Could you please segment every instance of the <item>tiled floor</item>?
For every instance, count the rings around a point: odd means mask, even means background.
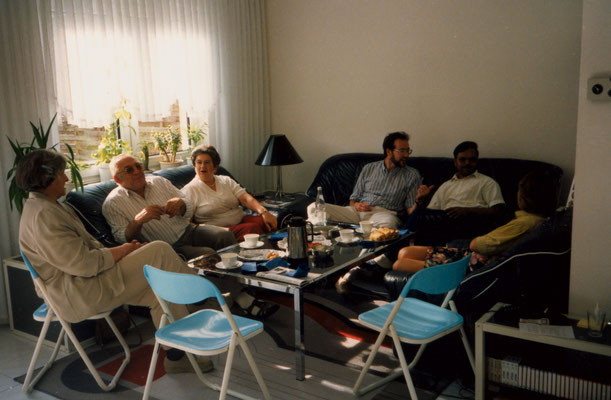
[[[34,347],[35,343],[28,339],[13,334],[7,326],[0,326],[0,398],[4,400],[43,399],[53,399],[57,398],[35,390],[31,394],[27,395],[22,392],[22,385],[13,380],[14,378],[23,374],[26,372]],[[472,398],[473,396],[461,390],[460,384],[454,382],[437,400],[447,400],[459,398]],[[51,349],[43,347],[39,358],[41,366],[51,353]],[[354,374],[353,370],[346,373]]]

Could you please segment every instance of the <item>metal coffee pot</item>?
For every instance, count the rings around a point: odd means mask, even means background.
[[[287,248],[288,254],[287,259],[292,264],[300,262],[307,262],[308,254],[307,225],[310,225],[310,232],[312,242],[313,240],[313,233],[312,224],[301,217],[293,217],[288,221],[287,234]]]

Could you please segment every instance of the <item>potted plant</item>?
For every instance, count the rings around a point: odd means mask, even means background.
[[[140,144],[141,151],[140,154],[142,159],[144,171],[150,171],[149,168],[149,164],[150,156],[149,147],[153,145],[151,142],[145,141],[141,141]]]
[[[105,127],[106,133],[102,135],[100,143],[96,152],[92,153],[92,156],[97,159],[96,165],[98,165],[100,176],[100,180],[104,181],[112,179],[112,177],[109,168],[110,161],[116,156],[125,153],[131,153],[131,150],[129,142],[124,141],[118,137],[117,131],[119,126],[117,122],[113,122],[113,123]]]
[[[206,137],[207,133],[207,123],[203,123],[202,127],[196,126],[190,126],[187,131],[187,137],[189,141],[189,146],[194,149],[198,144],[200,142]]]
[[[13,166],[7,175],[7,180],[10,182],[9,187],[9,198],[11,209],[14,207],[21,213],[23,209],[23,205],[29,194],[28,192],[18,187],[15,181],[15,174],[17,165],[22,158],[31,151],[39,149],[46,149],[51,128],[56,118],[57,114],[55,114],[52,119],[47,128],[43,129],[41,121],[39,119],[39,127],[35,126],[31,121],[30,123],[34,137],[29,144],[20,143],[7,136],[10,144],[15,154]],[[76,162],[74,153],[70,145],[66,143],[66,146],[69,152],[69,156],[67,156],[67,169],[69,169],[72,182],[77,190],[84,191],[83,180],[80,171],[81,165]],[[55,150],[57,143],[49,148]]]
[[[174,129],[172,125],[168,125],[165,131],[157,132],[152,135],[155,141],[155,146],[160,152],[162,156],[160,163],[160,168],[163,169],[170,168],[182,165],[182,160],[176,161],[176,154],[178,151],[182,140],[180,130]]]

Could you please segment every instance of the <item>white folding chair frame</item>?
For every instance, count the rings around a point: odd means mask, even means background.
[[[369,392],[394,380],[403,374],[410,393],[411,399],[417,400],[417,394],[409,370],[413,368],[420,359],[428,343],[431,343],[439,338],[458,330],[473,371],[475,371],[474,364],[474,357],[471,349],[462,323],[452,328],[424,340],[415,340],[399,337],[396,328],[392,323],[402,304],[405,298],[401,295],[397,300],[377,338],[377,339],[357,380],[353,389],[354,394],[361,396]],[[360,389],[366,374],[370,367],[385,337],[390,334],[393,341],[400,363],[400,367],[396,369],[387,376],[369,385],[364,388]],[[420,345],[418,351],[408,366],[401,344],[401,342]],[[448,292],[441,307],[446,309],[449,305],[452,311],[457,312],[456,306],[451,299],[456,289],[454,289]],[[375,330],[380,330],[377,326],[367,324],[359,320],[361,324]]]
[[[110,317],[111,311],[100,313],[86,319],[90,320],[105,319],[108,324],[119,341],[124,351],[125,359],[116,373],[108,384],[104,382],[99,373],[87,355],[76,336],[72,330],[69,323],[62,318],[56,311],[53,305],[48,299],[48,295],[44,284],[39,277],[33,277],[34,283],[39,289],[48,308],[46,316],[31,360],[29,366],[23,386],[23,392],[29,393],[37,383],[53,364],[57,356],[65,334],[67,334],[85,364],[100,388],[105,391],[110,391],[115,387],[120,377],[130,360],[130,350],[125,340]],[[58,321],[62,327],[58,339],[51,356],[36,376],[33,376],[37,360],[48,330],[49,326],[52,321]]]
[[[242,348],[249,364],[266,400],[270,400],[271,398],[267,387],[245,340],[258,335],[263,329],[258,330],[244,337],[241,333],[227,305],[223,304],[221,308],[228,320],[233,330],[233,334],[227,347],[213,351],[196,351],[190,348],[182,346],[156,338],[144,392],[143,396],[143,400],[148,400],[150,393],[150,388],[157,362],[160,346],[164,345],[184,351],[188,358],[198,377],[207,387],[220,392],[219,396],[219,400],[225,400],[227,394],[240,399],[249,400],[256,400],[254,398],[242,393],[227,388],[228,387],[234,355],[237,344]],[[221,387],[207,379],[201,370],[194,355],[205,356],[220,354],[226,352],[228,352]],[[161,318],[159,329],[175,321],[166,301],[160,297],[155,292],[155,294],[164,312]]]

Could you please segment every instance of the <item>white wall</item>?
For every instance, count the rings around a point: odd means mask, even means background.
[[[383,135],[394,130],[407,130],[411,135],[415,156],[448,156],[459,141],[470,139],[479,142],[483,157],[514,157],[546,161],[562,166],[570,183],[574,166],[581,27],[581,0],[514,0],[510,1],[468,0],[445,1],[433,0],[379,0],[268,0],[267,5],[273,133],[286,133],[305,163],[283,168],[285,190],[303,191],[308,187],[322,161],[333,154],[358,151],[380,152]]]
[[[611,235],[611,180],[608,175],[611,170],[611,102],[594,102],[587,100],[587,80],[592,77],[611,77],[611,0],[585,0],[583,7],[583,21],[577,137],[577,147],[575,177],[576,184],[573,231],[573,250],[571,264],[570,311],[575,314],[583,316],[588,308],[593,309],[597,301],[602,309],[611,315],[611,264],[609,250]]]

